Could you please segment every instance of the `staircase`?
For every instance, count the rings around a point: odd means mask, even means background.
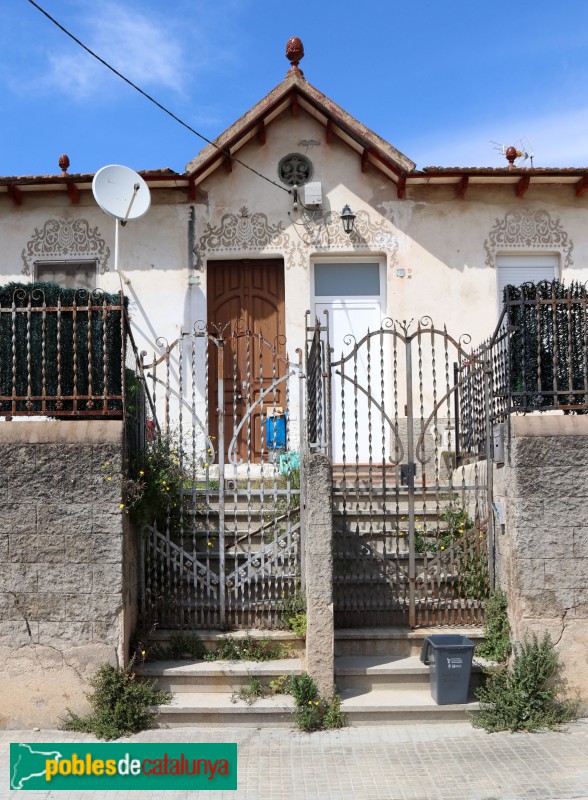
[[[350,724],[356,725],[429,723],[467,720],[467,712],[477,710],[479,706],[472,692],[479,684],[482,667],[474,662],[470,683],[470,698],[467,704],[437,706],[430,694],[429,667],[422,664],[419,657],[424,640],[428,634],[455,633],[466,636],[476,643],[482,640],[481,628],[439,628],[410,630],[406,628],[385,627],[381,628],[337,629],[335,635],[335,681],[342,700],[342,708],[348,715]]]
[[[344,484],[340,476],[333,488],[334,580],[335,624],[342,627],[383,626],[400,626],[409,624],[408,606],[409,580],[409,493],[407,487],[393,484],[372,484],[363,472],[358,472],[353,481],[348,476]],[[433,488],[417,488],[415,492],[415,518],[418,538],[415,557],[417,601],[420,605],[419,624],[463,624],[468,618],[456,618],[459,579],[456,560],[437,553],[425,553],[424,537],[418,531],[433,532],[443,526],[442,514],[456,493]]]
[[[293,698],[285,694],[256,699],[250,704],[238,698],[239,689],[248,686],[251,678],[256,677],[264,686],[283,675],[289,676],[301,674],[304,640],[292,632],[259,630],[227,632],[201,630],[197,632],[208,650],[215,650],[220,637],[268,639],[289,649],[292,657],[270,661],[192,661],[188,660],[148,662],[137,670],[138,674],[154,680],[156,688],[173,692],[172,704],[156,707],[159,714],[157,726],[163,728],[198,726],[292,727]],[[163,645],[173,636],[175,632],[159,630],[150,635],[150,640]]]
[[[342,707],[351,725],[432,723],[466,720],[466,712],[479,708],[472,694],[468,704],[437,706],[430,696],[429,669],[418,660],[422,643],[428,633],[459,632],[476,642],[481,640],[481,629],[452,628],[411,631],[405,628],[337,629],[335,637],[335,682],[342,699]],[[241,631],[230,633],[200,631],[201,637],[209,649],[213,649],[220,636],[266,638],[281,642],[291,648],[293,658],[265,662],[243,661],[180,661],[147,663],[138,670],[140,674],[155,680],[157,688],[173,691],[173,703],[159,707],[158,728],[195,726],[294,727],[292,697],[285,694],[256,699],[250,704],[236,697],[241,687],[247,687],[252,676],[265,685],[279,677],[301,674],[303,667],[303,640],[290,632],[274,631]],[[474,665],[470,690],[479,682],[480,666]],[[154,638],[163,643],[170,633],[158,630]]]

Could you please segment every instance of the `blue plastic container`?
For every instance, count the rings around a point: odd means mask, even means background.
[[[264,420],[266,447],[269,450],[286,450],[286,414],[276,416],[268,417]]]

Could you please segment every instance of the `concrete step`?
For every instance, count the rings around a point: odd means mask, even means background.
[[[160,714],[155,725],[161,728],[196,726],[218,727],[225,726],[254,727],[296,727],[293,715],[295,708],[294,699],[289,695],[277,695],[267,698],[259,698],[250,704],[230,694],[220,693],[186,693],[176,694],[169,705],[158,706],[154,709]],[[466,704],[436,705],[428,688],[412,690],[359,691],[355,689],[342,689],[341,694],[341,710],[348,715],[348,724],[356,726],[392,724],[428,724],[467,720],[467,713],[479,710],[479,704],[472,694]]]
[[[194,693],[184,692],[175,694],[170,705],[156,706],[155,710],[160,714],[155,724],[161,728],[167,728],[205,725],[209,727],[234,726],[245,727],[295,727],[292,715],[294,708],[294,699],[288,695],[276,695],[271,697],[256,699],[254,703],[249,704],[227,692],[207,693]]]
[[[335,678],[337,687],[340,692],[353,689],[363,692],[393,690],[398,692],[429,690],[430,682],[429,667],[421,662],[418,656],[403,657],[399,656],[340,656],[335,658]],[[482,666],[474,660],[469,689],[475,689],[479,684]]]
[[[468,719],[467,712],[479,710],[479,704],[472,694],[466,704],[444,705],[436,705],[428,689],[404,690],[364,691],[353,689],[343,689],[341,693],[341,708],[348,716],[348,723],[354,726],[392,724],[421,724],[444,723],[455,721],[463,722]]]
[[[289,658],[263,662],[230,660],[208,661],[160,661],[144,664],[137,670],[138,674],[156,681],[156,688],[180,694],[234,693],[249,685],[252,676],[259,679],[263,686],[268,686],[271,681],[282,676],[300,675],[302,671],[302,662],[300,658]]]
[[[418,656],[425,637],[432,633],[459,633],[477,641],[482,638],[480,628],[452,627],[412,630],[401,628],[378,628],[335,631],[335,652],[352,644],[355,649],[409,650],[406,654],[397,653],[337,655],[335,661],[335,678],[342,702],[342,710],[347,714],[351,725],[451,722],[467,720],[467,712],[475,711],[479,707],[472,692],[479,683],[481,667],[476,661],[472,673],[469,703],[440,706],[433,701],[430,691],[429,668],[421,663]],[[244,661],[184,661],[148,663],[139,670],[141,674],[155,680],[158,687],[174,692],[172,704],[156,708],[160,715],[157,722],[159,727],[206,726],[281,727],[296,727],[292,714],[295,709],[291,695],[277,695],[248,703],[238,698],[238,691],[248,685],[253,675],[265,685],[281,675],[293,675],[302,673],[301,657],[264,662]],[[240,631],[229,633],[201,631],[202,637],[209,644],[217,643],[220,636],[245,637],[248,632]],[[288,632],[254,631],[254,637],[292,641],[295,635]],[[155,638],[162,643],[171,632],[157,631]]]
[[[386,626],[386,627],[340,628],[335,629],[335,656],[400,656],[404,657],[419,656],[425,638],[430,634],[456,633],[467,637],[477,643],[483,640],[483,627],[465,626],[453,626],[425,627],[413,629],[405,627]]]
[[[207,649],[211,651],[216,651],[219,639],[227,638],[236,639],[243,639],[250,638],[260,640],[266,639],[272,642],[279,642],[294,655],[301,658],[305,648],[305,638],[291,631],[285,630],[253,629],[229,631],[210,629],[196,628],[182,631],[162,628],[149,632],[148,641],[160,644],[164,646],[170,643],[171,639],[181,634],[197,634]],[[254,662],[258,663],[270,663],[268,662]]]

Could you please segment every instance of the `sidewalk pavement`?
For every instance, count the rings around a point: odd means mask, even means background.
[[[9,742],[78,742],[95,741],[93,736],[56,731],[0,731],[0,800],[185,800],[226,800],[336,800],[535,800],[573,798],[588,800],[588,718],[569,725],[566,732],[543,732],[535,734],[489,734],[472,728],[469,723],[397,725],[358,727],[308,734],[286,729],[204,728],[181,728],[146,731],[129,739],[138,742],[238,742],[238,790],[234,792],[207,791],[127,792],[10,791],[9,786]]]

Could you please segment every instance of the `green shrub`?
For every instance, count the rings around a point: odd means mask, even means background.
[[[279,623],[279,628],[291,630],[300,635],[305,635],[307,626],[306,609],[306,600],[303,594],[298,590],[294,595],[280,600],[278,604],[278,609],[280,614]]]
[[[294,699],[298,707],[305,707],[318,699],[318,689],[313,679],[306,673],[292,676],[290,683],[290,692]]]
[[[170,703],[172,693],[153,690],[153,684],[137,678],[133,671],[134,657],[126,668],[118,669],[109,664],[102,665],[89,683],[95,691],[87,695],[92,709],[86,716],[80,716],[68,710],[68,716],[61,721],[61,729],[91,733],[102,739],[112,739],[129,735],[148,728],[158,715],[149,707]]]
[[[545,728],[553,729],[577,717],[579,705],[578,701],[566,699],[563,695],[564,683],[559,677],[559,659],[547,632],[540,642],[535,634],[530,638],[526,635],[521,643],[515,650],[511,666],[503,666],[486,670],[486,684],[477,691],[481,710],[473,715],[472,724],[492,732],[507,730],[514,731],[533,731]]]
[[[329,702],[319,696],[318,689],[314,681],[307,673],[290,678],[290,692],[294,698],[297,708],[295,714],[295,719],[300,729],[309,732],[317,730],[340,728],[345,726],[347,722],[347,717],[341,710],[341,701],[335,692]]]
[[[347,725],[347,716],[341,709],[341,699],[335,692],[330,703],[326,708],[323,720],[324,727],[328,729],[336,729],[344,727]]]
[[[297,724],[300,729],[306,732],[311,732],[324,729],[324,710],[322,702],[319,700],[314,701],[309,701],[306,706],[300,706],[295,713],[295,719]]]
[[[239,639],[228,637],[222,637],[218,640],[216,652],[207,652],[204,657],[208,660],[239,660],[266,661],[285,658],[289,656],[289,652],[281,643],[272,641],[266,638],[259,640],[247,635],[244,639]]]
[[[181,633],[173,636],[167,645],[156,643],[152,645],[143,645],[140,642],[136,649],[137,657],[143,661],[166,660],[180,660],[185,658],[189,658],[201,660],[205,658],[208,652],[198,633],[191,632],[189,633]]]
[[[138,528],[156,523],[162,530],[169,526],[170,531],[175,532],[181,528],[183,513],[182,504],[182,492],[186,479],[185,473],[188,456],[177,432],[168,432],[160,435],[156,432],[146,444],[145,449],[136,454],[128,463],[128,473],[123,479],[123,493],[125,501],[125,510]],[[110,480],[110,474],[105,463],[102,468],[105,473],[105,479]]]
[[[486,659],[498,662],[506,661],[511,652],[510,633],[507,611],[507,594],[498,586],[492,592],[485,606],[484,641],[476,649],[476,655]]]

